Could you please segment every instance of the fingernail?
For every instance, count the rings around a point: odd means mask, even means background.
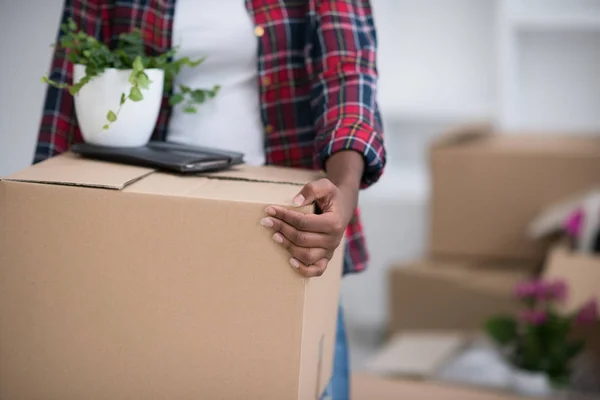
[[[265,210],[265,211],[268,215],[275,216],[276,214],[276,210],[271,207],[267,207]]]
[[[299,207],[303,205],[305,201],[305,197],[301,194],[299,194],[294,198],[293,203],[293,204],[295,207]]]
[[[274,227],[273,226],[273,221],[269,218],[264,218],[260,220],[260,224],[265,227],[270,228]]]
[[[292,258],[289,261],[290,265],[296,269],[298,269],[300,266],[299,262],[296,259]]]
[[[280,244],[283,244],[283,238],[279,233],[275,233],[272,238],[273,238],[274,241]]]

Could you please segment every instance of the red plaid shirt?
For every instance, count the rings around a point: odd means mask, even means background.
[[[383,170],[385,159],[381,121],[376,102],[376,35],[369,0],[246,0],[246,7],[254,22],[259,43],[258,68],[262,119],[264,123],[267,163],[292,167],[322,169],[327,158],[337,151],[354,150],[364,155],[365,167],[363,188],[378,180]],[[177,0],[65,0],[62,23],[71,17],[86,32],[109,44],[115,44],[118,35],[130,31],[135,27],[141,28],[149,55],[163,52],[170,48],[174,11]],[[77,124],[72,97],[64,91],[48,87],[35,157],[38,162],[67,150],[71,144],[82,140]],[[365,270],[368,255],[358,211],[348,227],[345,273]],[[56,50],[49,77],[58,82],[72,82],[72,66],[66,61],[64,51]],[[170,113],[166,94],[153,139],[165,141]]]

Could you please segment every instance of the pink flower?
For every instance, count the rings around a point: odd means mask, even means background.
[[[534,298],[540,301],[556,300],[561,301],[565,299],[567,295],[567,286],[565,282],[560,280],[550,282],[546,282],[541,280],[534,280],[532,281],[525,282],[518,284],[515,288],[515,295],[522,300],[529,300]]]
[[[584,213],[581,209],[577,209],[572,213],[568,216],[564,222],[564,229],[569,236],[576,238],[578,237],[583,223],[584,217]]]
[[[567,286],[565,282],[561,280],[557,280],[555,281],[547,282],[539,281],[536,288],[535,293],[536,298],[540,301],[547,301],[552,300],[561,301],[565,299],[567,295]]]
[[[515,293],[516,297],[523,300],[528,299],[535,297],[537,288],[536,290],[535,282],[531,282],[527,281],[529,282],[522,282],[516,285],[515,289]]]
[[[546,322],[547,316],[544,311],[536,310],[525,310],[520,313],[520,319],[525,322],[530,324],[536,326],[540,325]]]
[[[561,280],[556,281],[552,282],[547,286],[547,298],[554,300],[561,301],[565,300],[568,294],[568,288],[566,282]]]
[[[592,299],[585,304],[579,311],[576,317],[576,322],[583,324],[590,324],[596,322],[598,319],[598,305],[596,299]]]

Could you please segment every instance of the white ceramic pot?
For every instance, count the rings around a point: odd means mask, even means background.
[[[542,373],[522,370],[516,370],[513,372],[512,381],[514,391],[521,395],[536,397],[549,397],[554,394],[554,391],[550,381],[546,374]]]
[[[101,75],[94,78],[75,95],[75,109],[78,122],[84,140],[88,143],[112,147],[135,147],[145,145],[149,140],[154,130],[159,114],[162,100],[164,83],[164,71],[159,69],[149,69],[145,70],[151,82],[148,90],[142,89],[143,100],[136,102],[128,99],[121,108],[117,120],[110,125],[108,130],[102,129],[107,123],[107,113],[111,110],[117,113],[122,93],[129,94],[131,86],[128,80],[131,70],[108,69]],[[85,65],[74,65],[74,82],[78,82],[85,74]]]

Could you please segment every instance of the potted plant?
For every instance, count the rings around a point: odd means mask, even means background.
[[[558,390],[566,389],[570,381],[572,362],[584,349],[584,342],[573,338],[572,332],[575,324],[595,323],[597,319],[597,303],[592,299],[576,312],[569,314],[559,313],[559,305],[567,297],[567,286],[562,280],[553,281],[535,280],[521,283],[515,287],[515,294],[523,306],[518,315],[497,315],[486,322],[486,332],[501,348],[508,361],[514,369],[513,380],[514,389],[521,394],[533,396],[547,396]]]
[[[174,87],[174,80],[183,67],[195,67],[201,64],[204,59],[192,60],[186,57],[175,60],[176,48],[155,56],[146,54],[141,32],[137,30],[119,35],[115,49],[111,49],[105,44],[79,30],[75,22],[71,19],[61,26],[62,34],[56,46],[65,50],[67,60],[73,64],[73,84],[58,83],[45,76],[42,81],[55,87],[67,90],[74,98],[76,116],[84,140],[89,143],[106,146],[119,147],[132,147],[145,145],[150,139],[158,117],[164,92],[169,94],[172,107],[183,102],[184,111],[194,113],[198,105],[215,96],[219,90],[218,86],[208,89],[194,89],[181,85]]]

